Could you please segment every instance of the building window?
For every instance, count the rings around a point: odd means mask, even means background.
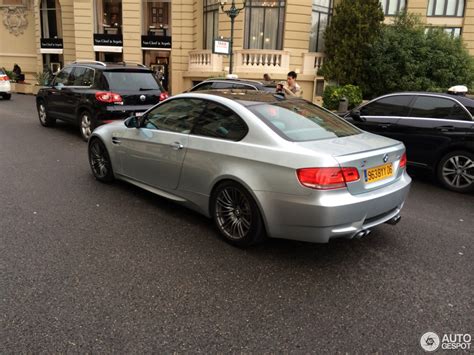
[[[452,36],[453,38],[457,38],[461,36],[462,32],[462,28],[458,27],[438,27],[430,26],[425,29],[425,33],[428,33],[430,30],[435,29],[441,29],[445,32]]]
[[[406,6],[406,0],[380,0],[385,17],[386,16],[393,16],[400,12],[404,10]]]
[[[104,34],[110,34],[112,35],[121,33],[122,21],[122,0],[96,0],[96,24],[95,33]]]
[[[332,14],[332,0],[313,0],[312,9],[312,26],[310,32],[310,37],[309,52],[324,52],[324,33],[329,22],[330,18]]]
[[[213,49],[213,42],[214,38],[218,37],[219,11],[219,0],[204,0],[203,2],[204,6],[203,11],[203,26],[204,30],[203,43],[203,49]]]
[[[143,14],[144,34],[148,35],[159,36],[171,36],[171,4],[170,0],[166,1],[143,0]]]
[[[246,4],[245,17],[245,38],[244,47],[247,49],[266,49],[281,50],[283,46],[283,29],[285,9],[285,1],[273,0],[248,0]]]
[[[41,29],[41,34],[42,38],[62,38],[61,27],[61,19],[60,6],[58,0],[42,0],[40,9]]]
[[[464,0],[429,0],[428,7],[427,16],[442,16],[463,17],[464,13],[465,2]]]
[[[461,36],[461,34],[462,28],[454,27],[452,28],[443,28],[444,31],[452,36],[452,37],[457,38]]]

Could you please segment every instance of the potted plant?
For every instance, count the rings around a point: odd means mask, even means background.
[[[36,83],[33,88],[32,91],[34,95],[38,95],[37,94],[40,88],[49,85],[50,82],[52,77],[50,73],[47,71],[42,71],[44,72],[39,72],[35,74]]]

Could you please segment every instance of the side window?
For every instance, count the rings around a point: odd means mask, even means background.
[[[451,112],[450,119],[457,120],[466,120],[470,121],[471,120],[468,114],[464,108],[458,104],[455,104]]]
[[[79,67],[75,67],[72,74],[73,79],[74,77],[74,82],[71,84],[74,86],[87,86],[87,87],[92,85],[94,78],[94,70],[90,69],[91,68]]]
[[[191,133],[195,135],[238,141],[242,139],[248,133],[248,128],[244,121],[235,113],[231,109],[214,102],[208,102],[206,109],[199,119],[197,121]]]
[[[197,87],[192,90],[192,91],[196,91],[209,90],[212,88],[212,82],[208,82],[201,84],[197,86]]]
[[[232,88],[234,89],[251,90],[255,90],[255,87],[251,86],[252,85],[238,84],[233,84]]]
[[[147,113],[144,123],[145,128],[161,130],[189,134],[195,121],[203,111],[205,107],[205,103],[203,100],[195,99],[188,99],[184,98],[167,101]]]
[[[229,82],[214,82],[212,88],[213,89],[231,89],[233,87],[233,83]]]
[[[407,116],[409,109],[409,104],[413,96],[405,95],[398,95],[380,99],[362,107],[360,111],[362,116],[394,116],[403,117]]]
[[[437,97],[422,96],[418,96],[412,106],[412,110],[410,116],[422,118],[432,118],[449,119],[452,110],[455,103],[454,101],[448,99]]]
[[[70,79],[72,68],[65,68],[56,75],[54,82],[54,86],[59,86],[59,87],[71,85],[70,83]]]

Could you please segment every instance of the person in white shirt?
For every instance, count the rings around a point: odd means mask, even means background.
[[[303,91],[299,85],[296,81],[297,75],[294,71],[290,71],[287,75],[287,78],[286,83],[283,87],[283,92],[287,95],[295,97],[302,97]]]

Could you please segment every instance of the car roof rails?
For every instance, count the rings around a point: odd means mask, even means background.
[[[123,62],[110,63],[113,64],[117,64],[121,65],[120,64],[124,66],[129,65],[135,65],[139,67],[148,68],[146,65],[139,63],[132,62],[128,62],[122,61]]]
[[[92,60],[77,60],[72,63],[73,64],[98,64],[104,66],[104,67],[107,66],[104,62]]]

